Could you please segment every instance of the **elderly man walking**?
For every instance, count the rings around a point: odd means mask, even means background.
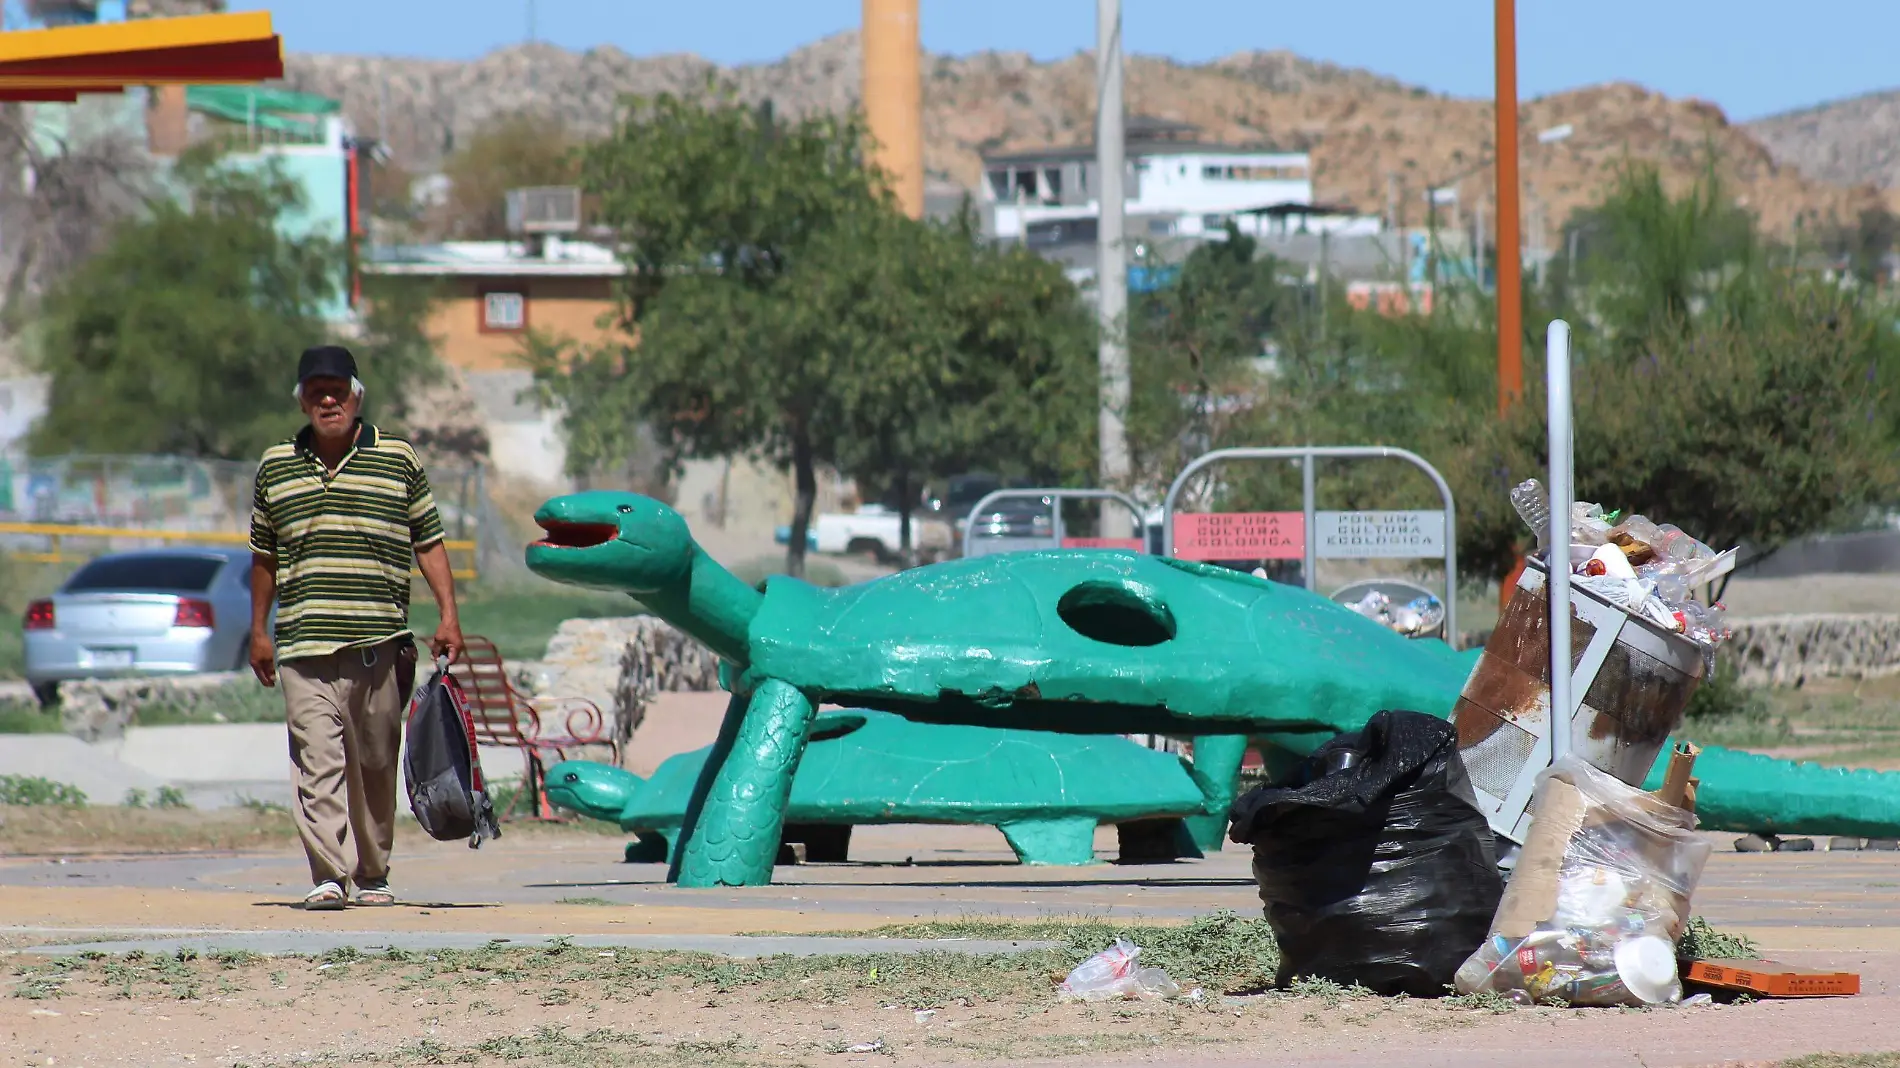
[[[283,685],[296,796],[295,816],[315,887],[304,899],[305,909],[341,909],[352,884],[358,905],[393,905],[388,875],[398,794],[398,762],[404,707],[415,677],[416,651],[408,620],[413,557],[439,606],[440,622],[430,646],[437,656],[458,657],[463,648],[444,533],[422,465],[411,443],[381,431],[359,417],[364,391],[353,356],[341,346],[319,346],[301,354],[295,393],[309,424],[291,440],[266,450],[256,477],[250,544],[253,553],[250,664],[263,686]],[[273,598],[278,602],[274,636],[268,628]]]

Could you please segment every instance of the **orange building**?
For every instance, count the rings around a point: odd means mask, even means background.
[[[599,323],[616,309],[615,283],[626,271],[610,249],[593,243],[565,241],[550,235],[537,242],[449,242],[435,245],[376,249],[364,272],[374,276],[429,278],[437,281],[439,302],[428,329],[438,343],[438,355],[446,364],[466,372],[520,371],[529,331],[586,342],[598,341],[607,331]]]

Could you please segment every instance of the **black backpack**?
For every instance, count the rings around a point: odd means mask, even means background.
[[[412,811],[425,832],[440,841],[468,838],[470,848],[478,848],[484,838],[499,838],[501,833],[483,779],[471,715],[465,695],[448,670],[448,657],[439,657],[432,676],[416,690],[410,703],[405,738],[404,775]]]

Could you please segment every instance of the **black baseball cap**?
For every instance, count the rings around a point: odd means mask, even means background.
[[[336,345],[323,345],[309,348],[302,353],[298,368],[298,386],[302,385],[314,377],[330,377],[347,381],[359,377],[354,356],[346,348]]]

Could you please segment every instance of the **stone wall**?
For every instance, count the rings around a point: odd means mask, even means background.
[[[516,685],[525,693],[541,698],[576,697],[593,701],[612,722],[614,735],[624,748],[644,716],[646,703],[655,692],[719,690],[718,658],[696,640],[652,616],[566,620],[555,633],[542,660],[520,664],[514,670]]]
[[[1868,678],[1900,673],[1900,614],[1804,614],[1747,618],[1732,622],[1733,638],[1718,650],[1719,662],[1739,668],[1740,681],[1750,686],[1799,686],[1813,678]],[[1482,647],[1489,638],[1489,631],[1466,632],[1460,645],[1465,648]]]
[[[1900,614],[1811,614],[1751,618],[1733,623],[1734,637],[1720,652],[1723,659],[1739,668],[1741,681],[1749,685],[1797,686],[1812,678],[1865,678],[1900,673]]]
[[[249,671],[178,676],[70,681],[60,685],[60,714],[64,731],[90,743],[121,738],[141,707],[160,706],[189,710],[208,704],[223,704],[232,700],[228,690],[240,686],[256,688],[258,684]]]

